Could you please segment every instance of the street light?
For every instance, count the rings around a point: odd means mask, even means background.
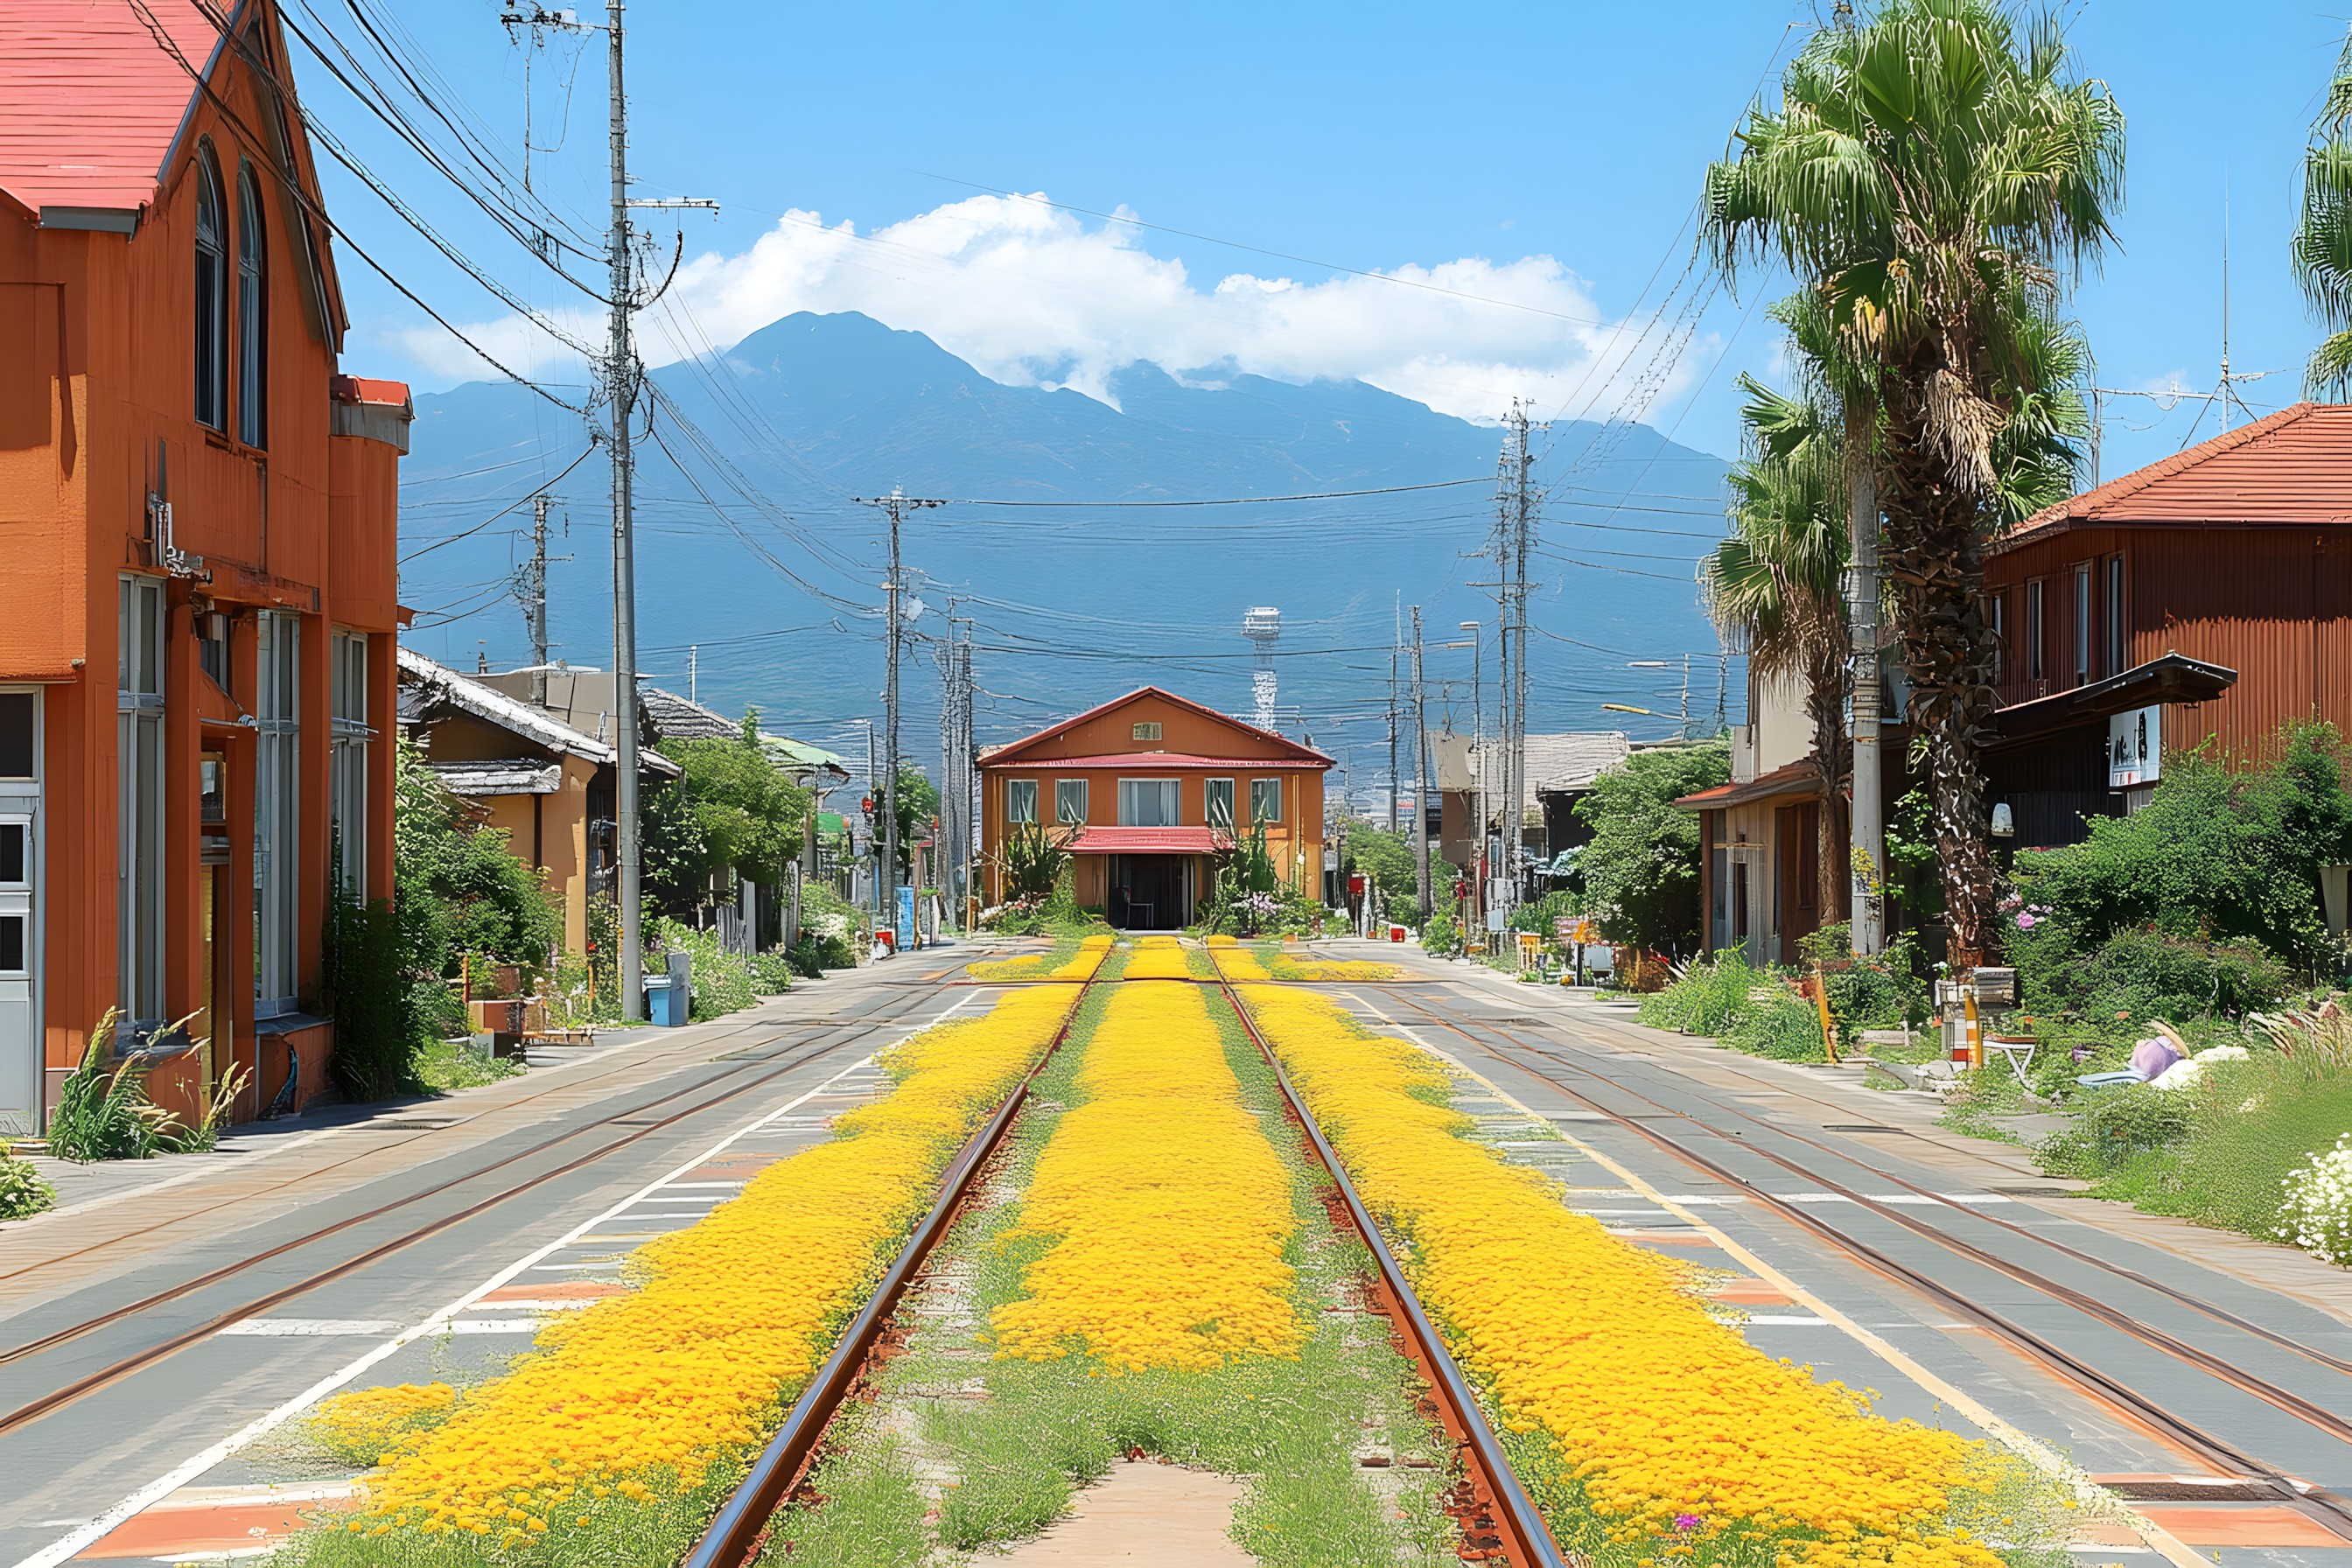
[[[1661,718],[1671,717],[1645,708],[1616,703],[1604,703],[1600,706],[1602,710],[1643,715]]]

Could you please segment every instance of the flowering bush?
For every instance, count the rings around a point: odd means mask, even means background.
[[[2352,1133],[2341,1135],[2332,1148],[2312,1154],[2306,1165],[2284,1177],[2277,1236],[2327,1263],[2341,1265],[2352,1264]]]
[[[1670,1262],[1612,1237],[1596,1220],[1564,1208],[1550,1183],[1467,1140],[1471,1121],[1442,1103],[1451,1080],[1434,1059],[1402,1040],[1365,1036],[1333,1003],[1295,989],[1253,985],[1244,1000],[1339,1152],[1370,1209],[1409,1241],[1413,1284],[1457,1356],[1486,1382],[1511,1431],[1547,1436],[1557,1471],[1537,1481],[1560,1543],[1581,1554],[1630,1555],[1664,1539],[1666,1554],[1810,1564],[1922,1563],[1994,1568],[2002,1559],[1956,1520],[2007,1467],[1983,1446],[1941,1431],[1874,1417],[1862,1395],[1765,1355],[1713,1317]]]
[[[1075,1080],[1087,1100],[1064,1113],[1040,1156],[1024,1200],[1021,1231],[1056,1238],[1024,1273],[1025,1298],[1000,1306],[992,1317],[1001,1355],[1046,1361],[1082,1349],[1118,1370],[1213,1370],[1232,1356],[1292,1354],[1306,1334],[1291,1299],[1294,1273],[1283,1254],[1297,1227],[1288,1176],[1246,1106],[1200,988],[1190,984],[1122,984],[1112,992]]]
[[[639,1286],[540,1331],[537,1353],[466,1399],[446,1421],[396,1446],[347,1531],[365,1538],[402,1531],[468,1534],[505,1553],[586,1524],[598,1509],[663,1508],[730,1472],[780,1415],[785,1399],[819,1364],[846,1312],[871,1285],[886,1251],[929,1204],[941,1168],[1051,1040],[1073,1002],[1069,991],[1042,988],[1009,994],[984,1016],[937,1025],[881,1056],[898,1087],[886,1098],[837,1119],[834,1139],[774,1163],[701,1221],[638,1249],[629,1267]]]

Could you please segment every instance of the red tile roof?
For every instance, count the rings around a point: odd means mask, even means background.
[[[6,0],[0,7],[0,189],[37,217],[44,206],[133,210],[150,205],[198,89],[182,63],[164,48],[145,23],[148,15],[192,67],[209,72],[225,40],[191,0]]]
[[[1678,798],[1674,805],[1687,809],[1712,809],[1762,801],[1810,798],[1819,792],[1820,771],[1811,755],[1744,782],[1728,783]]]
[[[1148,686],[1103,703],[1028,736],[1005,744],[982,749],[979,760],[984,766],[1029,765],[1012,762],[1013,754],[1068,731],[1077,725],[1143,697],[1153,697],[1217,721],[1243,733],[1269,742],[1288,755],[1283,758],[1267,758],[1255,765],[1286,765],[1293,759],[1299,763],[1328,768],[1336,764],[1331,758],[1272,731],[1265,731],[1156,686]]]
[[[1071,853],[1211,853],[1215,847],[1211,830],[1204,826],[1090,826],[1083,828],[1070,847]]]
[[[2302,403],[2127,474],[2034,515],[1991,547],[1996,553],[2068,527],[2167,522],[2305,525],[2352,522],[2352,405]]]
[[[1118,770],[1142,775],[1160,770],[1187,771],[1217,770],[1262,772],[1304,765],[1320,767],[1323,763],[1307,763],[1282,759],[1217,757],[1160,752],[1139,752],[1069,758],[1043,758],[1029,762],[1015,760],[1001,763],[994,757],[988,759],[992,766],[1045,772]]]

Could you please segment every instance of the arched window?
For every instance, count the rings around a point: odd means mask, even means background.
[[[237,295],[238,439],[254,447],[267,447],[267,348],[266,258],[261,205],[250,165],[240,167]]]
[[[196,156],[195,319],[194,323],[194,409],[196,420],[216,429],[226,429],[226,227],[217,168],[208,143],[202,143]]]

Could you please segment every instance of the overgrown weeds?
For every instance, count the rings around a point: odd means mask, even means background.
[[[0,1221],[22,1219],[45,1211],[55,1205],[56,1192],[30,1163],[16,1156],[9,1146],[0,1142]]]

